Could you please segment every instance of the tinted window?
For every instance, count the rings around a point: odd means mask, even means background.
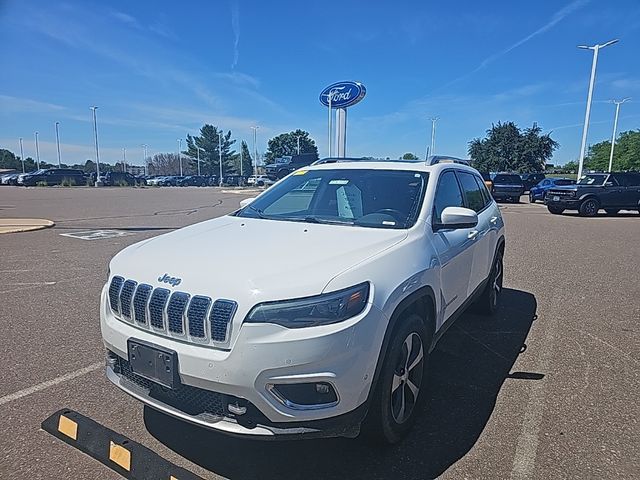
[[[606,174],[590,174],[582,176],[578,183],[580,185],[593,185],[600,186],[604,184],[607,176]]]
[[[560,179],[555,181],[555,185],[562,186],[575,184],[575,181],[570,179]]]
[[[463,207],[464,205],[463,197],[456,177],[453,171],[445,171],[440,177],[434,201],[434,215],[433,223],[440,223],[442,212],[445,208],[450,206]]]
[[[491,201],[491,196],[488,190],[487,189],[486,185],[482,179],[474,175],[474,177],[480,189],[483,198],[484,206],[488,205]]]
[[[458,176],[466,199],[467,207],[477,212],[481,211],[485,205],[483,196],[473,174],[462,172],[458,172]]]
[[[517,175],[498,174],[494,178],[494,184],[513,185],[522,185],[522,179]]]
[[[635,187],[640,186],[640,173],[628,173],[624,175],[625,186],[631,186]]]

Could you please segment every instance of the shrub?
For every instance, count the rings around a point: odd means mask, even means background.
[[[69,187],[77,185],[76,184],[75,179],[65,178],[61,181],[61,186],[65,187]]]
[[[38,181],[36,184],[36,186],[40,187],[44,187],[48,186],[48,183],[45,181]]]

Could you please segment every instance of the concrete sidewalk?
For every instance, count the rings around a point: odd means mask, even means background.
[[[55,224],[53,221],[45,219],[19,218],[0,218],[0,234],[7,233],[14,233],[38,230],[51,227]]]

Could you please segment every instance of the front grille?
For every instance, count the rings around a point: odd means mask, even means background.
[[[120,373],[124,386],[147,394],[153,398],[193,416],[217,417],[230,416],[226,410],[225,405],[235,397],[227,399],[224,394],[182,384],[178,384],[173,389],[169,389],[134,373],[131,368],[130,364],[127,360],[117,357],[115,370]]]
[[[133,299],[134,313],[136,322],[143,324],[147,324],[147,303],[152,290],[151,286],[146,284],[142,284],[138,286]]]
[[[558,196],[565,197],[573,197],[574,195],[574,191],[572,190],[549,190],[547,194],[548,195]]]
[[[237,305],[235,302],[226,300],[217,300],[214,304],[210,314],[211,330],[211,336],[214,341],[223,342],[226,338],[228,326],[235,312]]]
[[[131,308],[133,295],[137,284],[137,282],[130,280],[126,280],[123,285],[120,294],[120,307],[122,316],[130,320],[131,318]]]
[[[237,308],[236,302],[220,299],[213,301],[210,297],[199,295],[192,296],[188,293],[179,291],[173,292],[165,288],[155,288],[147,284],[139,284],[135,281],[114,275],[108,289],[109,303],[114,314],[122,319],[129,321],[139,328],[148,329],[153,326],[153,333],[169,336],[180,335],[193,342],[221,344],[228,341],[230,325]]]
[[[183,319],[186,306],[189,300],[189,294],[181,292],[174,292],[171,296],[167,309],[168,326],[168,330],[173,333],[182,334],[184,333],[183,324]]]
[[[120,291],[124,282],[124,278],[119,276],[114,276],[111,282],[108,293],[109,293],[109,298],[111,309],[115,312],[119,313],[119,299]]]

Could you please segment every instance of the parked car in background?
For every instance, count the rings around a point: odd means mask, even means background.
[[[497,200],[504,200],[514,202],[518,202],[521,196],[524,192],[524,185],[520,176],[514,173],[497,173],[492,176],[493,185],[491,191],[493,197]]]
[[[74,185],[86,185],[87,181],[86,178],[87,178],[82,170],[61,168],[53,168],[49,169],[43,169],[23,175],[20,174],[21,184],[25,186],[34,186],[40,183],[45,184],[48,186],[65,184]]]
[[[485,185],[489,191],[491,191],[493,187],[493,182],[491,178],[491,174],[488,172],[483,172],[485,173],[480,172],[480,173],[485,184]]]
[[[21,173],[12,172],[14,173],[11,173],[5,174],[0,177],[0,184],[5,185],[17,185],[18,178],[20,174]]]
[[[524,186],[524,193],[527,193],[532,187],[537,185],[547,177],[544,173],[539,172],[537,173],[525,173],[520,175]]]
[[[243,186],[245,183],[245,177],[244,177],[240,175],[234,175],[236,174],[232,175],[223,176],[223,185],[228,186]]]
[[[556,214],[561,214],[566,210],[577,210],[581,216],[595,216],[601,208],[608,214],[613,216],[623,209],[640,211],[640,172],[635,172],[590,173],[582,177],[575,185],[551,188],[546,194],[546,202],[549,212]]]
[[[265,186],[270,185],[274,183],[274,181],[270,179],[267,175],[259,175],[257,176],[250,176],[247,181],[247,185],[261,186]]]
[[[127,172],[107,172],[99,177],[104,186],[136,186],[136,181],[135,177],[131,174]]]
[[[178,186],[208,186],[208,181],[207,177],[203,176],[194,175],[190,175],[181,178],[177,183]]]
[[[149,186],[160,186],[160,182],[166,177],[163,176],[150,176],[146,178],[146,184]]]
[[[530,188],[529,193],[529,199],[530,203],[534,203],[539,200],[545,201],[545,197],[548,190],[557,186],[562,186],[573,185],[577,182],[575,180],[567,178],[545,178],[536,185]]]
[[[273,180],[279,180],[295,170],[302,167],[309,165],[318,159],[317,155],[314,153],[304,153],[306,154],[294,155],[277,158],[273,164],[266,165],[265,170],[267,176]]]

